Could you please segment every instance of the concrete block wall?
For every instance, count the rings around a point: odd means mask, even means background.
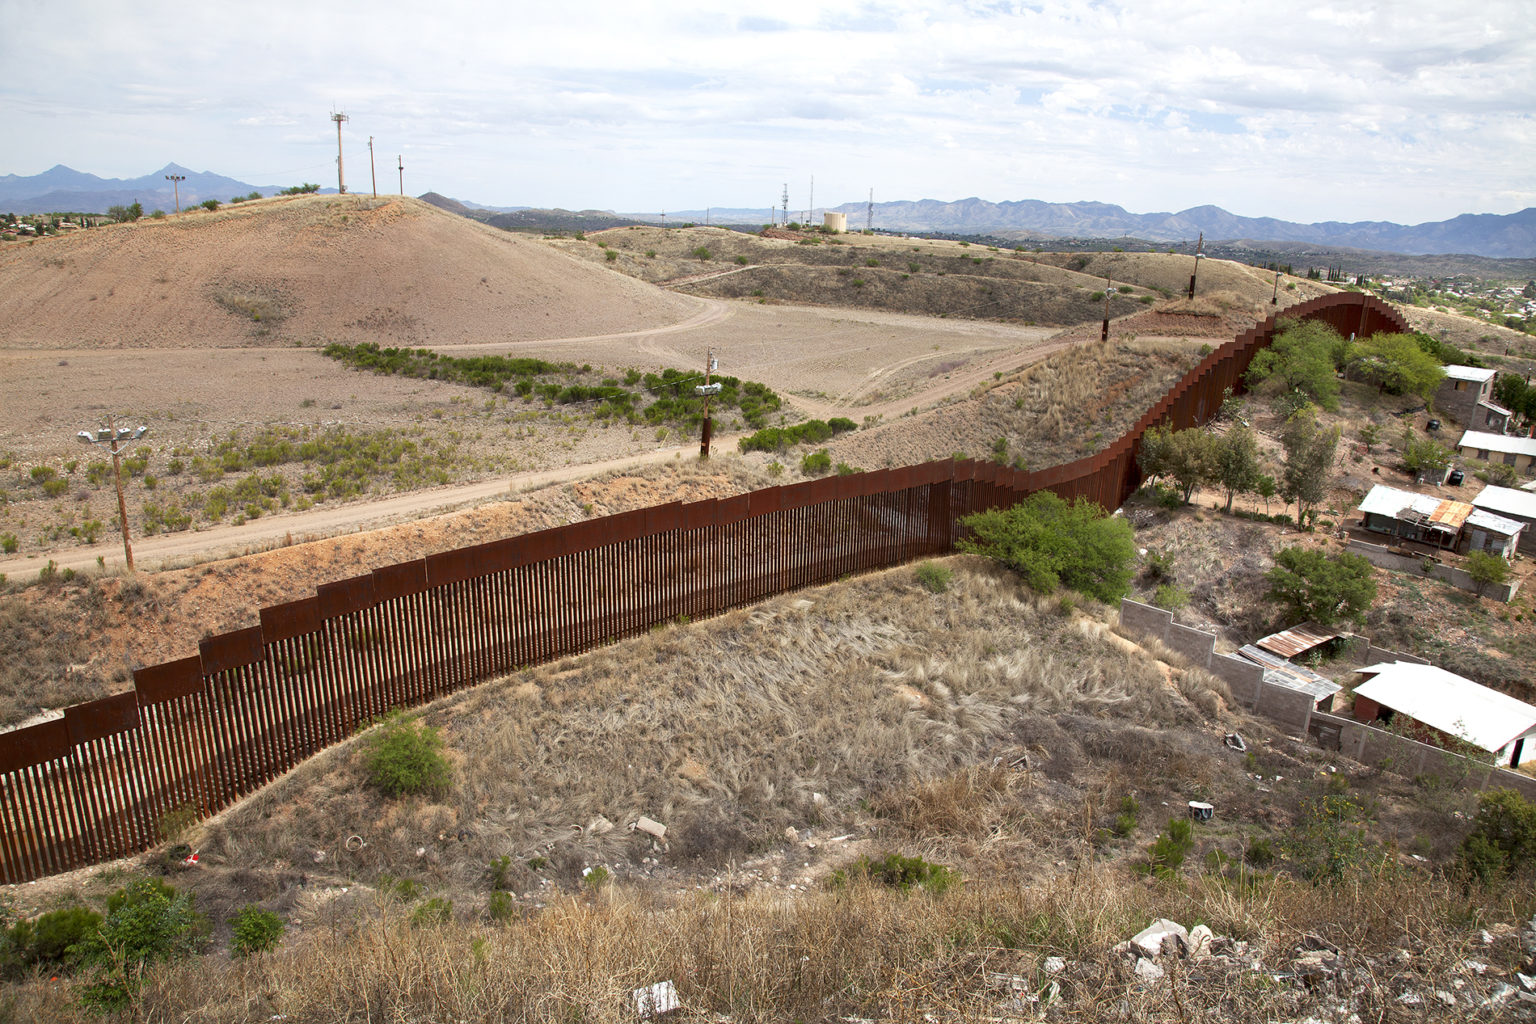
[[[1149,605],[1123,598],[1120,609],[1120,622],[1123,627],[1142,636],[1153,637],[1160,641],[1164,641],[1172,624],[1172,614],[1165,610]]]
[[[1400,661],[1413,664],[1428,665],[1428,661],[1419,657],[1403,653],[1396,652],[1370,644],[1365,665],[1373,665],[1387,662]]]
[[[1246,707],[1250,707],[1257,701],[1258,687],[1263,685],[1263,668],[1246,659],[1225,654],[1216,654],[1212,658],[1208,669],[1227,683],[1235,701],[1242,703]]]
[[[1164,640],[1168,647],[1181,655],[1193,665],[1202,668],[1208,668],[1214,653],[1215,635],[1180,625],[1171,623]]]
[[[1378,567],[1411,574],[1436,578],[1468,592],[1477,592],[1477,585],[1466,571],[1458,567],[1444,564],[1434,564],[1429,574],[1424,572],[1422,559],[1394,554],[1384,547],[1367,543],[1356,539],[1351,539],[1348,546],[1350,552],[1361,555]],[[1504,603],[1510,602],[1519,588],[1519,581],[1484,587],[1482,595]]]
[[[1497,788],[1510,788],[1522,793],[1527,799],[1536,800],[1536,778],[1471,759],[1343,717],[1314,712],[1311,719],[1314,727],[1324,726],[1339,730],[1340,753],[1354,760],[1406,777],[1435,776],[1450,784],[1474,791]]]

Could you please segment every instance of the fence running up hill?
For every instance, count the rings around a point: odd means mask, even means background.
[[[67,708],[62,717],[0,735],[0,882],[15,883],[139,852],[160,842],[167,818],[211,815],[387,710],[415,705],[518,668],[579,652],[672,619],[710,615],[786,591],[953,550],[961,517],[1044,489],[1118,508],[1141,481],[1135,458],[1141,432],[1165,419],[1178,429],[1207,421],[1275,330],[1274,317],[1211,353],[1120,439],[1096,456],[1027,474],[989,463],[950,461],[811,481],[694,503],[672,503],[430,556],[322,586],[309,598],[260,610],[260,625],[208,638],[195,656],[135,671],[133,691]],[[1398,315],[1376,298],[1345,292],[1289,308],[1284,316],[1323,319],[1346,334],[1406,329]]]

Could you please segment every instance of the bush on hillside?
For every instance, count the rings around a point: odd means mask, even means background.
[[[1130,524],[1123,519],[1108,516],[1098,504],[1081,499],[1069,504],[1051,491],[1040,491],[1009,509],[992,509],[964,518],[963,524],[971,535],[959,541],[959,549],[992,557],[1020,574],[1031,588],[1046,594],[1062,585],[1104,602],[1116,602],[1128,592],[1137,553]]]
[[[364,764],[370,784],[389,797],[446,791],[452,780],[451,767],[443,755],[443,742],[437,729],[419,722],[414,716],[395,712],[386,716],[364,746]]]

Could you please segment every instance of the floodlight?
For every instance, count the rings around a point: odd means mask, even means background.
[[[88,431],[81,430],[77,435],[77,439],[84,443],[94,443],[95,439],[93,435]]]

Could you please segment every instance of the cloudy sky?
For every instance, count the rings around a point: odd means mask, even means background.
[[[0,0],[0,173],[36,174],[58,163],[107,177],[137,177],[172,161],[260,185],[335,181],[334,108],[351,115],[343,133],[350,189],[368,187],[367,138],[375,138],[381,191],[396,188],[396,155],[403,157],[407,193],[436,192],[485,204],[651,211],[774,204],[787,181],[791,211],[805,208],[813,175],[817,207],[874,199],[1098,200],[1146,213],[1214,203],[1238,214],[1304,221],[1381,219],[1413,224],[1468,213],[1508,213],[1536,204],[1536,19],[1529,0],[1256,3],[1166,0],[823,4],[786,0],[772,6],[702,0],[472,3],[461,0],[243,3],[98,0]]]

